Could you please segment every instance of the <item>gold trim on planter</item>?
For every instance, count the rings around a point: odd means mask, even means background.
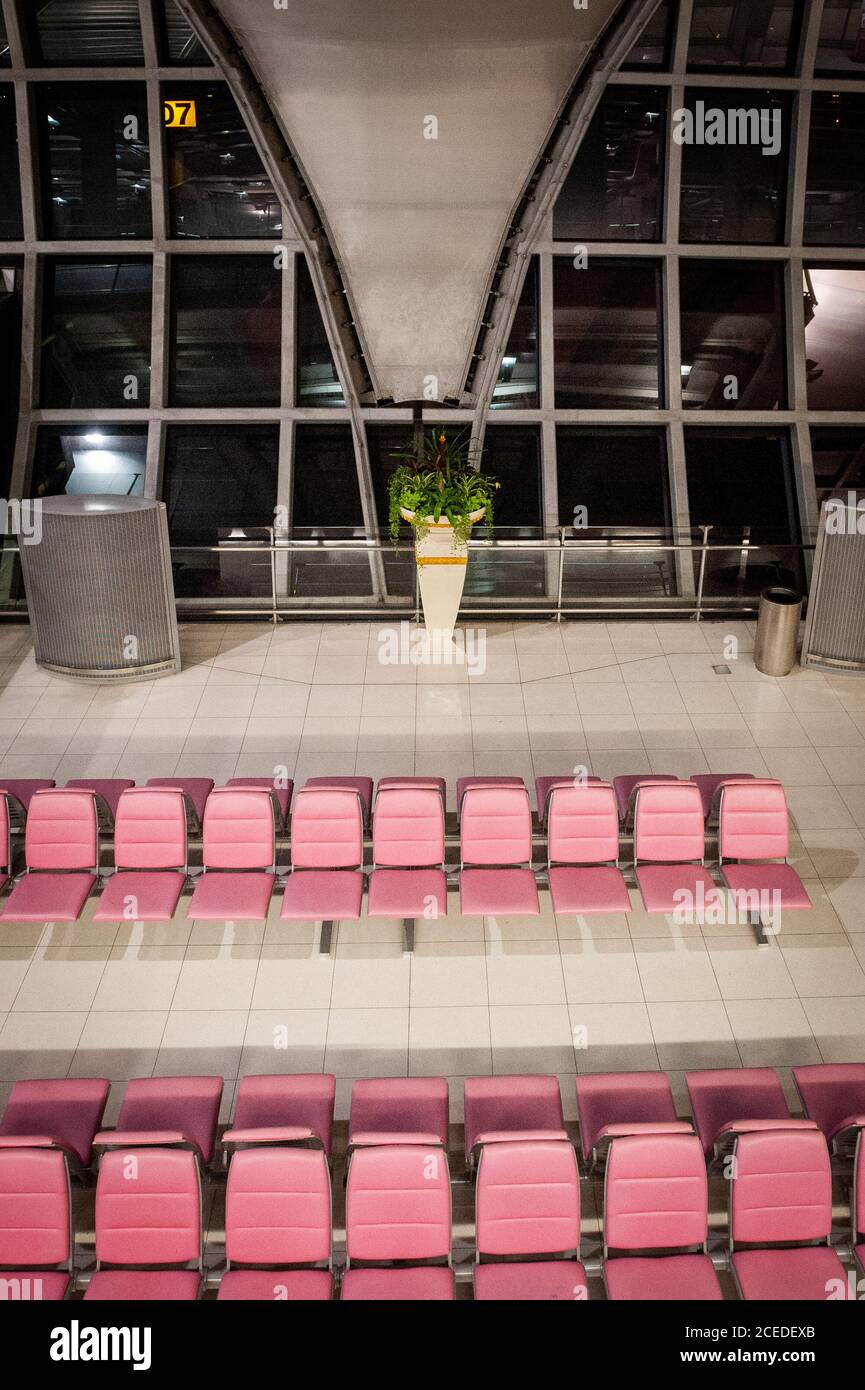
[[[463,557],[453,556],[444,556],[440,557],[430,556],[426,557],[416,556],[416,563],[418,566],[434,564],[461,565],[467,565],[467,556]]]

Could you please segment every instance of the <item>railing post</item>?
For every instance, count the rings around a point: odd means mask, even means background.
[[[696,600],[697,609],[695,618],[696,622],[700,622],[702,617],[702,605],[707,555],[708,536],[711,526],[704,525],[700,527],[702,533],[701,552]]]
[[[271,594],[272,604],[272,621],[275,627],[278,623],[277,608],[277,576],[276,561],[275,538],[275,527],[269,527],[270,545]]]
[[[557,588],[557,623],[561,624],[562,616],[563,584],[563,578],[565,551],[565,534],[566,528],[563,526],[559,528],[559,543],[560,547],[559,556]]]

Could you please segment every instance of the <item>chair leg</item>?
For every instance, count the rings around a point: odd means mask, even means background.
[[[404,950],[410,953],[413,952],[415,943],[415,924],[414,919],[405,918],[403,923],[404,929]]]
[[[320,941],[320,954],[330,954],[332,945],[333,933],[333,926],[334,924],[332,920],[323,920]]]

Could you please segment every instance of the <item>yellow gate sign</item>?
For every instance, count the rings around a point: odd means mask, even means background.
[[[163,112],[164,126],[170,127],[195,128],[197,124],[196,104],[194,100],[181,101],[177,100],[164,100],[163,105]]]

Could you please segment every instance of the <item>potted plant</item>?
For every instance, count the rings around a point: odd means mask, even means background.
[[[394,452],[393,457],[401,460],[389,479],[389,515],[391,536],[396,543],[401,519],[413,526],[422,605],[427,631],[451,641],[465,582],[469,540],[473,525],[483,520],[489,535],[493,529],[493,497],[500,484],[477,469],[481,451],[459,436],[452,440],[443,432],[430,431],[414,448]]]

